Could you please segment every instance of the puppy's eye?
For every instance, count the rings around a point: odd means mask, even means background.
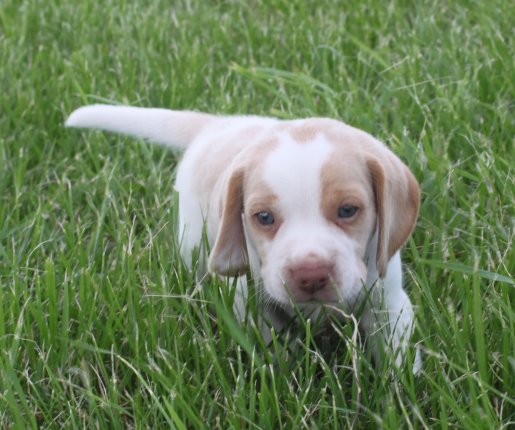
[[[274,224],[275,220],[273,215],[271,212],[263,211],[256,214],[255,215],[255,216],[257,220],[261,225],[265,225],[265,226]]]
[[[351,218],[357,213],[358,209],[358,207],[351,205],[343,205],[338,208],[338,218],[341,219],[347,219]]]

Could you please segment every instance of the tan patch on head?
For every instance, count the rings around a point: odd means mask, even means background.
[[[321,133],[321,129],[316,124],[308,123],[309,124],[304,124],[292,127],[289,132],[291,136],[296,142],[301,143],[305,143],[311,141],[316,138],[317,134]]]
[[[366,164],[358,152],[346,154],[336,151],[330,159],[323,165],[321,173],[321,210],[326,219],[338,226],[358,243],[361,256],[365,253],[366,247],[374,231],[376,215],[373,191]],[[346,205],[355,206],[359,209],[352,218],[338,218],[338,212],[339,208]]]
[[[313,118],[298,122],[294,121],[290,123],[290,127],[288,129],[290,135],[297,143],[304,143],[312,141],[320,134],[322,134],[328,137],[335,132],[335,121],[333,120],[321,118]]]

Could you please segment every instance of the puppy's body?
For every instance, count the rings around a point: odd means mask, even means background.
[[[321,302],[330,303],[349,313],[364,309],[359,321],[364,331],[374,336],[372,344],[387,343],[396,355],[397,364],[401,365],[408,340],[413,330],[413,309],[402,287],[401,261],[399,251],[414,227],[419,207],[419,187],[409,169],[385,146],[368,134],[338,121],[318,118],[288,121],[259,117],[220,117],[200,113],[113,106],[93,105],[76,110],[67,121],[68,126],[98,128],[145,138],[167,145],[187,148],[177,173],[176,188],[179,193],[179,218],[182,256],[190,266],[192,251],[201,244],[204,224],[211,251],[208,260],[201,252],[200,271],[209,270],[221,276],[240,276],[236,312],[241,318],[244,314],[246,291],[243,273],[249,265],[265,297],[277,306],[269,308],[272,322],[278,326],[282,322],[272,310],[277,307],[289,313],[292,302],[312,311]]]

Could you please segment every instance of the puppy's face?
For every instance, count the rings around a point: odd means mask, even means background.
[[[313,300],[332,301],[351,301],[361,289],[361,280],[367,276],[364,261],[366,249],[375,227],[376,214],[371,181],[362,165],[365,161],[350,157],[344,157],[321,135],[310,142],[298,143],[291,139],[284,139],[257,165],[249,169],[244,188],[244,216],[248,243],[257,254],[257,262],[264,287],[270,296],[279,302],[286,303],[292,298],[298,303]]]
[[[414,224],[418,208],[418,186],[405,166],[385,148],[379,155],[354,145],[341,144],[342,137],[330,138],[326,133],[311,133],[309,139],[295,139],[295,135],[284,133],[257,150],[231,176],[223,205],[222,226],[211,257],[212,268],[219,273],[228,274],[241,270],[248,260],[255,275],[262,279],[264,287],[269,296],[279,303],[320,301],[353,304],[359,295],[367,275],[366,257],[370,252],[371,241],[378,228],[378,248],[372,254],[377,257],[377,269],[384,276],[388,261],[406,239]]]

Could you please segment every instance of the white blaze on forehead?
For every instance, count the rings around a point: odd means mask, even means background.
[[[333,149],[321,134],[310,142],[297,143],[286,135],[281,137],[281,142],[274,151],[269,154],[264,163],[263,178],[277,196],[282,211],[286,212],[285,215],[301,212],[304,216],[308,214],[320,213],[321,185],[320,175],[322,166],[328,159]]]

